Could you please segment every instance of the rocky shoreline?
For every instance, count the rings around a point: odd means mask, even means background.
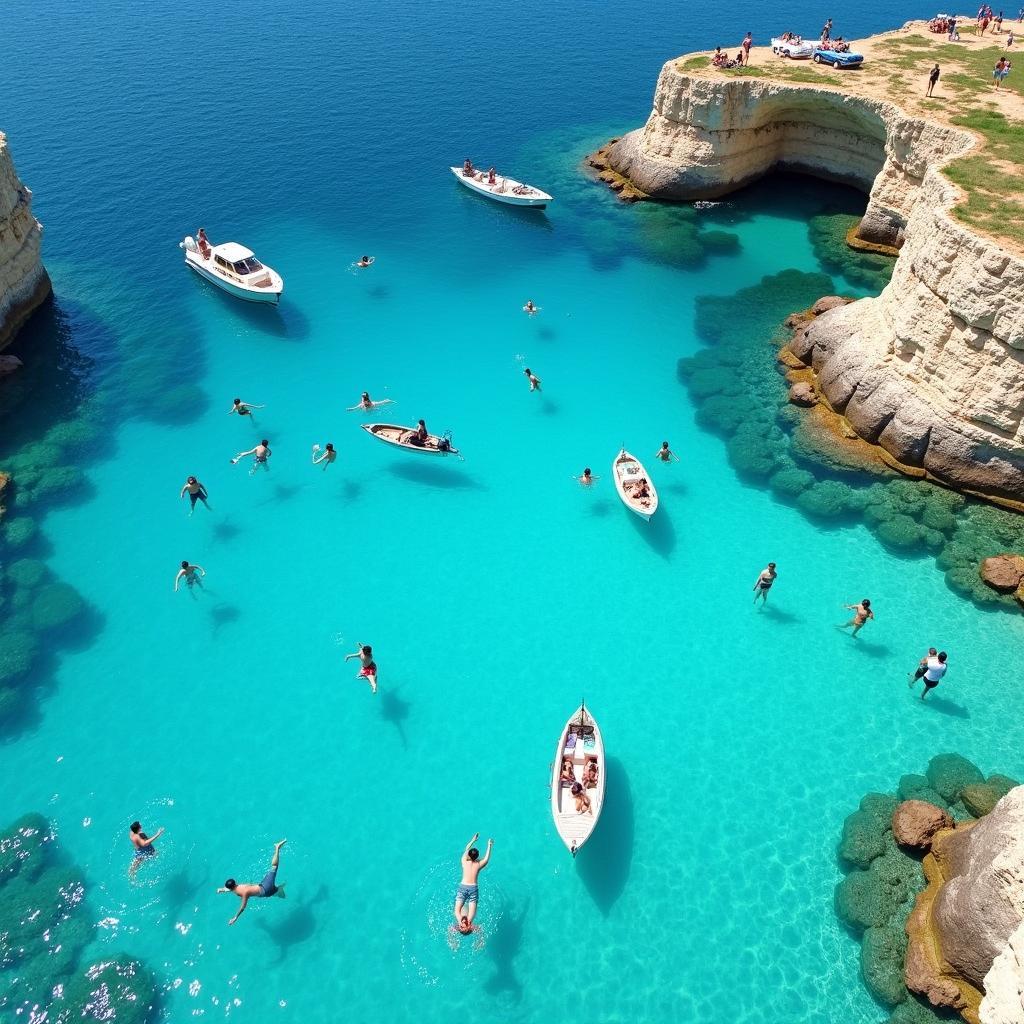
[[[976,145],[970,132],[906,113],[893,103],[821,86],[806,86],[759,78],[714,77],[673,59],[662,68],[648,122],[592,154],[586,163],[625,199],[695,200],[723,196],[772,171],[789,170],[853,184],[868,195],[867,209],[853,235],[876,250],[899,250],[892,278],[880,295],[826,312],[800,332],[789,347],[815,375],[817,387],[860,438],[884,450],[896,466],[962,492],[1011,503],[1024,502],[1024,263],[995,241],[965,228],[949,214],[960,193],[940,169]]]

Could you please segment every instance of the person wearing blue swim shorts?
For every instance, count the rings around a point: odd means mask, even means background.
[[[478,903],[478,875],[487,865],[490,859],[494,841],[489,838],[485,856],[480,860],[479,850],[473,844],[480,838],[477,832],[468,843],[461,858],[462,878],[456,893],[454,912],[458,931],[463,934],[469,934],[474,930],[473,923]]]
[[[129,838],[134,848],[133,860],[129,868],[129,874],[132,878],[145,860],[156,856],[157,852],[153,844],[165,831],[164,827],[159,828],[152,836],[148,836],[143,830],[140,821],[135,821],[130,826]]]
[[[237,883],[234,878],[229,878],[223,887],[217,889],[218,893],[232,892],[241,899],[241,904],[236,914],[227,922],[232,926],[246,909],[249,899],[254,898],[268,898],[272,896],[285,897],[284,886],[277,886],[276,879],[280,857],[280,849],[288,840],[282,840],[275,844],[270,869],[259,884],[251,883]]]

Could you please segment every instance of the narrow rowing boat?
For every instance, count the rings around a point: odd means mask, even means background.
[[[654,485],[641,463],[623,448],[613,461],[612,467],[616,488],[622,501],[632,512],[649,521],[657,510],[659,499]]]
[[[548,203],[553,202],[553,197],[537,188],[504,176],[496,175],[494,184],[490,183],[486,174],[478,169],[467,175],[463,168],[454,166],[449,169],[460,183],[472,191],[501,203],[522,207],[544,209]]]
[[[552,767],[551,790],[551,808],[556,830],[569,851],[574,857],[592,834],[602,811],[605,793],[606,762],[602,736],[596,721],[582,703],[568,720],[561,733]]]
[[[459,455],[458,449],[452,447],[448,437],[428,434],[424,442],[415,442],[416,428],[384,423],[372,423],[362,424],[362,428],[371,435],[388,444],[402,449],[430,455]]]

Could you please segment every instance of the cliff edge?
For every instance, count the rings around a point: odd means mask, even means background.
[[[31,193],[18,178],[8,149],[5,135],[0,132],[0,350],[6,346],[35,309],[47,298],[51,290],[50,280],[41,262],[41,226],[31,212]]]
[[[1013,242],[974,229],[953,215],[953,207],[966,205],[964,193],[942,170],[971,152],[991,152],[994,146],[964,124],[943,123],[927,109],[914,115],[878,95],[860,95],[856,71],[829,78],[820,68],[798,67],[763,54],[776,65],[755,67],[756,77],[729,75],[707,67],[707,58],[671,60],[661,69],[651,113],[644,127],[626,135],[602,152],[611,170],[654,199],[689,200],[721,196],[775,170],[792,170],[854,185],[868,194],[867,208],[856,235],[862,240],[900,250],[891,280],[881,294],[825,313],[796,335],[789,348],[815,372],[822,394],[863,439],[882,447],[899,467],[966,492],[1015,503],[1024,501],[1024,261]],[[885,43],[935,45],[909,27]],[[922,101],[907,100],[920,111]]]

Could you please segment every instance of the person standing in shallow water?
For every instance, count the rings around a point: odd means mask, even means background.
[[[769,562],[766,568],[761,571],[753,589],[755,595],[753,600],[755,605],[760,597],[763,604],[766,604],[768,593],[775,581],[777,575],[775,562]]]
[[[265,470],[269,471],[269,459],[272,453],[269,447],[269,443],[267,439],[262,439],[260,444],[251,449],[238,453],[235,457],[231,459],[231,464],[236,464],[243,458],[249,455],[253,455],[253,462],[249,475],[253,475],[257,469],[261,467]]]
[[[373,658],[371,645],[358,644],[356,652],[345,656],[346,662],[354,658],[359,658],[361,666],[356,678],[365,678],[369,683],[372,693],[377,693],[377,667]]]
[[[461,858],[462,878],[457,890],[454,907],[454,914],[459,932],[465,935],[469,934],[474,930],[473,923],[478,903],[478,878],[480,873],[489,863],[493,846],[493,839],[488,840],[485,856],[480,860],[479,851],[473,844],[480,838],[477,832],[468,843]]]
[[[217,893],[232,892],[241,899],[241,904],[236,914],[227,922],[232,926],[246,909],[249,899],[254,898],[267,898],[274,896],[285,899],[285,887],[276,885],[276,877],[279,866],[280,856],[280,849],[288,840],[281,840],[275,844],[270,868],[260,884],[248,883],[237,883],[233,878],[229,878],[223,887],[217,889]]]
[[[672,461],[679,462],[680,460],[670,448],[668,441],[663,441],[661,447],[656,454],[656,458],[661,461],[667,463]]]
[[[926,97],[932,97],[934,88],[938,81],[940,76],[940,66],[936,63],[931,71],[929,75],[929,79],[926,93]]]
[[[129,838],[134,848],[133,861],[129,868],[129,875],[133,878],[144,860],[156,856],[157,852],[153,844],[165,831],[164,827],[159,828],[152,836],[148,836],[142,829],[140,821],[135,821],[130,826]]]
[[[923,679],[924,687],[921,696],[922,701],[926,698],[928,692],[937,686],[948,670],[947,660],[948,656],[944,651],[935,654],[934,647],[925,661],[923,671],[919,668],[920,675],[911,680],[909,685],[913,686],[919,678]]]
[[[201,501],[208,510],[209,508],[207,500],[208,494],[204,485],[194,476],[189,476],[180,493],[180,497],[183,498],[187,492],[189,495],[191,504],[189,516],[192,516],[197,501]]]
[[[875,617],[871,607],[871,603],[869,599],[865,598],[859,604],[853,605],[844,605],[843,607],[854,612],[854,617],[848,622],[838,628],[845,629],[852,627],[852,636],[856,637],[863,626],[868,620]]]

